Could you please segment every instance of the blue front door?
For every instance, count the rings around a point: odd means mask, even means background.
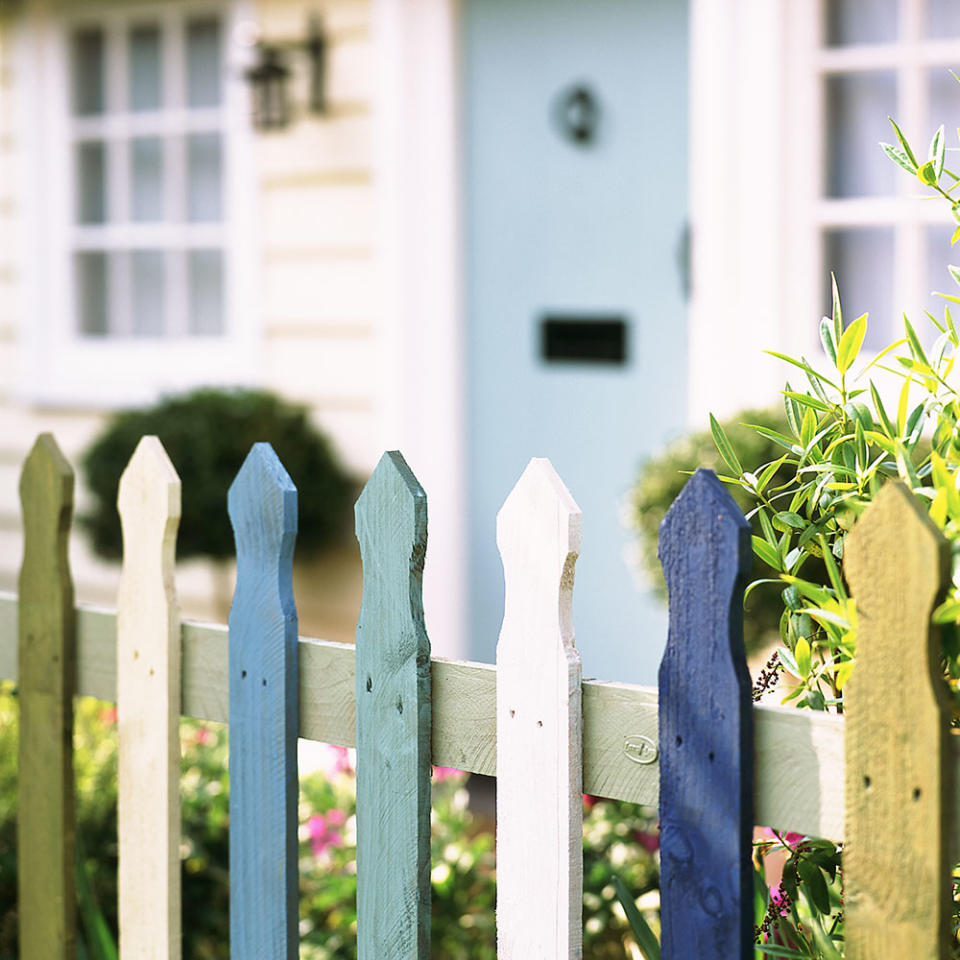
[[[531,456],[549,456],[584,513],[582,551],[577,566],[573,621],[586,676],[654,683],[666,627],[665,612],[634,575],[626,556],[629,538],[621,523],[622,502],[640,460],[682,429],[685,420],[686,332],[683,255],[687,202],[687,4],[682,0],[466,0],[463,11],[463,166],[466,257],[471,656],[492,661],[503,608],[502,570],[495,544],[495,514]]]

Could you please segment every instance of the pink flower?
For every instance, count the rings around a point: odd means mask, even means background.
[[[342,811],[335,809],[328,811],[326,816],[319,814],[312,815],[307,823],[313,855],[318,857],[325,853],[328,849],[342,845],[342,838],[339,828],[345,823],[345,817]]]
[[[194,743],[198,745],[202,745],[211,741],[213,737],[210,731],[204,727],[199,727],[196,731],[194,737]]]
[[[779,916],[789,916],[789,902],[781,886],[769,887],[770,893],[771,906],[776,911]]]
[[[99,719],[102,723],[113,724],[117,722],[117,708],[114,706],[102,708],[99,713]]]
[[[653,853],[659,849],[659,833],[649,833],[642,831],[636,831],[634,835],[635,840],[649,853]]]
[[[584,808],[588,811],[591,810],[598,800],[595,796],[584,793],[582,796]]]
[[[323,753],[320,765],[328,779],[345,772],[351,772],[352,768],[348,748],[329,744],[323,744]]]
[[[438,766],[433,766],[433,779],[438,783],[450,778],[462,775],[463,771],[458,769]]]

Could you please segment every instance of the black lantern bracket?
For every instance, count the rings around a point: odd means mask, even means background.
[[[288,88],[293,72],[289,62],[297,55],[306,56],[309,72],[309,94],[307,103],[309,112],[320,116],[327,112],[326,89],[326,66],[328,42],[319,16],[314,14],[309,17],[307,37],[303,40],[283,43],[258,39],[253,45],[256,52],[256,61],[244,74],[251,86],[253,123],[256,129],[263,131],[284,129],[292,121],[293,115]]]

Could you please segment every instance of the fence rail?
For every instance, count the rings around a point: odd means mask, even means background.
[[[229,627],[179,622],[172,585],[173,540],[179,515],[180,484],[156,438],[144,438],[120,484],[125,546],[119,613],[73,605],[66,551],[73,475],[50,436],[43,436],[27,459],[22,484],[27,544],[19,596],[0,594],[0,678],[17,681],[21,691],[21,797],[43,795],[51,824],[43,842],[62,844],[49,856],[21,860],[21,928],[35,938],[24,956],[72,957],[72,846],[69,738],[70,699],[80,695],[119,702],[121,804],[136,812],[145,784],[170,778],[169,732],[180,715],[231,723],[231,945],[236,959],[296,956],[296,736],[358,749],[358,943],[360,960],[425,960],[429,955],[429,764],[498,776],[498,953],[502,960],[580,958],[580,791],[660,808],[664,957],[752,958],[752,881],[747,870],[752,823],[854,843],[846,880],[849,957],[906,956],[897,945],[925,938],[924,957],[947,957],[949,864],[960,860],[960,736],[948,729],[928,612],[947,575],[943,540],[904,491],[891,483],[849,538],[851,579],[860,595],[862,676],[846,717],[750,703],[740,620],[748,528],[716,477],[700,471],[674,505],[660,533],[670,595],[671,628],[658,688],[582,679],[570,621],[574,561],[579,547],[580,511],[547,461],[532,461],[499,515],[498,535],[508,595],[496,666],[430,657],[420,593],[426,538],[426,496],[399,454],[385,454],[356,507],[364,567],[364,595],[356,646],[299,638],[290,580],[298,494],[269,446],[256,444],[231,489],[229,510],[238,543],[238,581]],[[179,871],[148,866],[175,851],[176,831],[159,836],[149,823],[178,817],[175,789],[120,838],[121,953],[175,960],[179,955]],[[157,881],[167,907],[145,910],[142,898]],[[903,884],[896,857],[909,860],[910,881]],[[879,829],[887,839],[878,857],[871,835]]]

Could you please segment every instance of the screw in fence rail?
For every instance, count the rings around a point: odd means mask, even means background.
[[[581,662],[573,644],[572,603],[574,567],[580,548],[582,514],[548,459],[532,459],[503,505],[497,519],[497,541],[504,569],[505,611],[497,649],[497,925],[499,960],[555,960],[582,957],[582,747]]]
[[[847,960],[946,960],[950,955],[951,882],[946,817],[951,796],[949,707],[941,671],[938,631],[931,625],[931,613],[949,579],[949,546],[912,494],[900,482],[888,482],[845,540],[844,569],[856,602],[857,635],[856,664],[844,691],[846,775],[845,780],[844,890],[845,944]]]
[[[427,539],[427,502],[425,492],[399,452],[385,452],[356,503],[356,531],[363,562],[363,597],[356,635],[357,775],[357,931],[359,960],[428,960],[430,953],[430,787],[431,687],[430,646],[425,628],[422,600],[422,581]]]
[[[292,561],[297,528],[297,490],[269,443],[255,443],[228,492],[228,510],[237,546],[237,581],[229,619],[230,931],[233,960],[294,960],[298,955],[297,741],[298,729],[298,624],[292,586]]]
[[[181,514],[181,482],[157,436],[142,437],[119,482],[118,504],[123,536],[123,561],[117,607],[118,805],[118,902],[120,950],[124,957],[176,960],[181,956],[180,811],[179,798],[180,763],[179,738],[181,672],[180,619],[174,584],[175,542]]]
[[[73,960],[76,951],[75,834],[73,758],[73,703],[76,669],[74,594],[68,559],[68,539],[73,507],[74,473],[51,434],[40,434],[23,466],[20,483],[24,536],[24,554],[19,580],[18,698],[19,702],[18,903],[20,955],[27,960]]]
[[[659,551],[669,593],[669,634],[659,673],[661,917],[662,948],[664,960],[745,960],[753,958],[753,885],[751,861],[753,773],[752,696],[743,643],[742,618],[743,594],[751,557],[750,528],[736,504],[712,471],[697,470],[660,524]]]

